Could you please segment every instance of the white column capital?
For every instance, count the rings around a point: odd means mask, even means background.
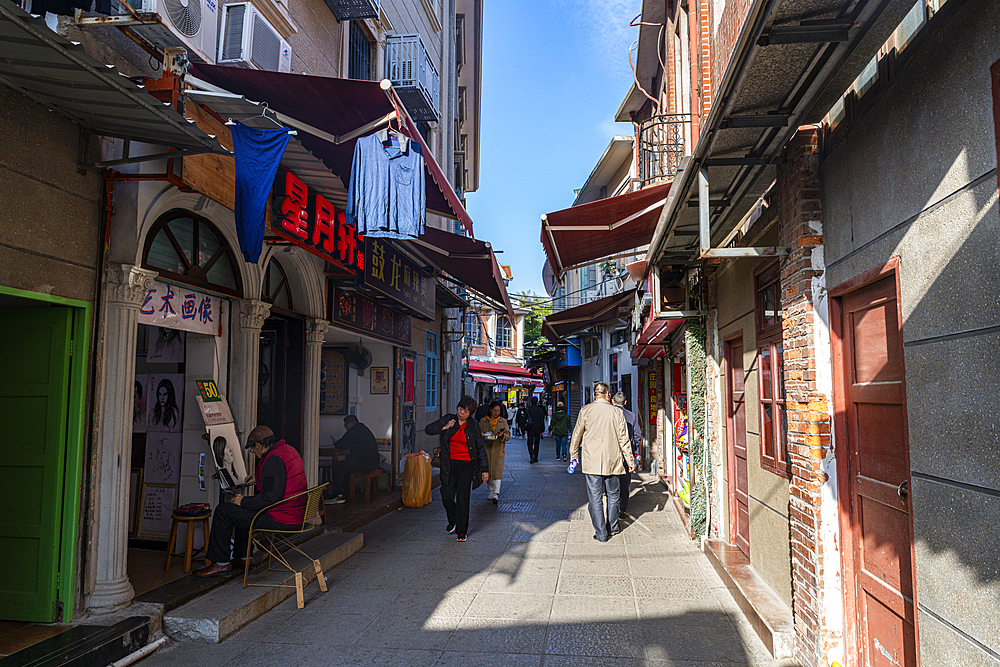
[[[106,272],[108,302],[114,304],[119,304],[125,307],[138,309],[148,291],[152,289],[157,272],[144,269],[128,264],[110,265]]]
[[[252,331],[256,333],[260,332],[265,321],[269,316],[271,305],[263,301],[251,299],[243,299],[239,305],[239,319],[241,328],[245,331]]]
[[[329,322],[321,319],[306,319],[306,340],[307,344],[312,343],[316,343],[323,344],[325,335],[329,328]]]

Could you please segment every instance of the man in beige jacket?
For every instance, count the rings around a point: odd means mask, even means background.
[[[623,411],[611,404],[608,384],[596,383],[594,387],[594,402],[581,409],[570,445],[570,458],[578,461],[586,479],[590,513],[595,532],[594,539],[604,543],[618,530],[620,488],[619,475],[634,471],[634,461]],[[607,507],[605,511],[603,500],[607,495]]]

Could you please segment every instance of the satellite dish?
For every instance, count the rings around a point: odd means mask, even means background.
[[[358,348],[350,347],[344,353],[344,357],[347,364],[352,368],[359,370],[365,369],[371,365],[373,358],[370,351],[359,343]]]
[[[542,275],[543,285],[549,297],[554,296],[557,288],[558,288],[558,282],[551,264],[547,258],[542,269]]]

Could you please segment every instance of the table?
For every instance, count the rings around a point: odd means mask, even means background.
[[[335,449],[332,445],[328,445],[319,447],[319,483],[328,482],[332,483],[333,479],[332,471],[335,463],[344,460],[348,459],[348,452]]]

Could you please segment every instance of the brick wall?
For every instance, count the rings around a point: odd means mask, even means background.
[[[740,31],[746,19],[752,0],[727,0],[726,4],[713,41],[713,56],[711,66],[711,79],[716,87],[720,84],[726,68],[731,58]]]
[[[820,324],[813,309],[815,278],[822,275],[822,266],[814,266],[813,251],[823,244],[819,176],[820,129],[816,126],[802,127],[786,148],[785,161],[779,168],[775,191],[781,228],[781,243],[790,250],[781,271],[783,322],[784,371],[787,406],[788,454],[791,468],[789,513],[794,622],[796,631],[796,656],[803,665],[820,665],[826,662],[822,629],[825,625],[823,592],[824,564],[820,541],[822,488],[827,479],[821,465],[831,445],[830,397],[818,391],[814,328]],[[833,572],[839,564],[830,563]]]

